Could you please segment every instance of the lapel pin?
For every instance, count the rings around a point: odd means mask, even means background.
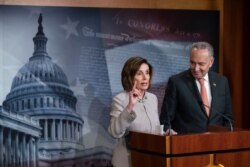
[[[214,84],[212,85],[216,87],[216,83],[212,83]]]

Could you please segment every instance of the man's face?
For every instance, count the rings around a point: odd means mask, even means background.
[[[204,77],[208,72],[212,65],[214,61],[213,57],[209,55],[209,53],[207,49],[196,49],[196,48],[191,51],[190,60],[190,67],[192,75],[197,79]]]

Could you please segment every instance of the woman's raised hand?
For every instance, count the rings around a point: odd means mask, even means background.
[[[131,111],[136,103],[137,103],[138,99],[141,95],[141,92],[138,88],[137,90],[136,84],[137,86],[137,81],[135,80],[132,90],[129,92],[129,102],[127,108],[130,112]]]

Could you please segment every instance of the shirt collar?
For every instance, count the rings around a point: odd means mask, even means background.
[[[209,83],[209,79],[208,72],[203,78],[205,82]],[[200,82],[196,79],[195,79],[198,84]]]
[[[204,80],[208,82],[209,80],[208,73],[203,77],[204,79]]]

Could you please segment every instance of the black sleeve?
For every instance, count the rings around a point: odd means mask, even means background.
[[[171,128],[171,122],[174,118],[176,106],[176,88],[175,86],[172,78],[169,78],[169,80],[166,87],[165,92],[165,93],[162,105],[160,116],[160,123],[164,125],[164,129],[165,131],[169,128]]]

